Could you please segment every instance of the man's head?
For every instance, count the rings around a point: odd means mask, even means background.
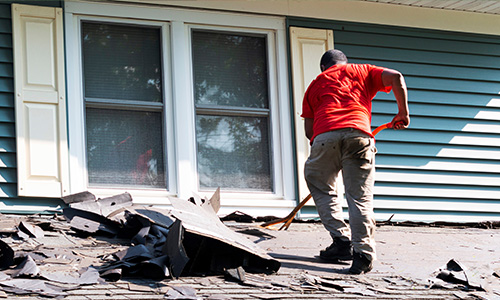
[[[346,56],[343,52],[339,50],[332,49],[327,51],[323,54],[323,55],[320,61],[320,67],[322,72],[334,65],[341,64],[347,64],[348,61]]]

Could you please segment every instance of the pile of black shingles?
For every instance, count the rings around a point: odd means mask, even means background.
[[[121,242],[123,246],[117,251],[100,257],[100,262],[77,270],[73,270],[73,274],[48,272],[41,272],[33,258],[34,251],[16,255],[8,244],[0,240],[0,286],[0,290],[17,294],[36,293],[47,296],[64,296],[64,291],[86,284],[94,284],[103,280],[116,281],[123,277],[139,276],[160,280],[185,276],[198,276],[227,274],[227,270],[242,269],[248,272],[265,273],[273,273],[279,269],[280,263],[269,256],[254,243],[243,235],[235,232],[224,225],[216,215],[220,206],[218,190],[211,199],[192,198],[188,200],[170,199],[172,209],[166,209],[133,205],[131,195],[126,193],[98,200],[92,193],[85,192],[62,198],[67,205],[63,210],[64,216],[70,227],[70,233],[83,237],[100,237]],[[44,232],[38,226],[22,221],[18,226],[17,235],[35,236]]]

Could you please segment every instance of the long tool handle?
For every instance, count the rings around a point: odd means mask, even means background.
[[[262,227],[267,227],[287,221],[286,222],[280,229],[281,230],[284,226],[288,225],[285,229],[287,229],[297,212],[311,199],[312,195],[310,194],[304,198],[305,199],[301,201],[299,205],[298,204],[290,214],[283,218],[278,219],[266,222],[260,225]]]
[[[375,136],[377,134],[381,131],[387,128],[392,128],[392,124],[393,123],[389,122],[388,123],[381,125],[371,132]]]
[[[283,230],[281,229],[287,230],[294,218],[298,211],[311,199],[312,196],[313,195],[309,194],[298,204],[290,214],[283,218],[278,219],[266,222],[260,225],[262,227],[267,227],[284,222],[284,223],[280,228],[279,230]],[[392,123],[390,122],[385,124],[381,125],[375,129],[372,133],[374,136],[381,131],[387,128],[392,128]]]

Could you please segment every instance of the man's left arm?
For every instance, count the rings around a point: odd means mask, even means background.
[[[408,103],[408,96],[406,84],[403,75],[398,71],[390,69],[385,69],[382,73],[382,81],[385,86],[391,86],[396,99],[398,107],[398,111],[397,115],[393,118],[392,123],[394,129],[404,129],[408,127],[410,123]]]

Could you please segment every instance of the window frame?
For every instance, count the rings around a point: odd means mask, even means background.
[[[275,141],[274,137],[279,133],[275,132],[279,127],[277,114],[272,113],[276,110],[277,104],[277,94],[275,86],[272,85],[274,74],[276,74],[275,63],[273,58],[275,54],[272,51],[275,42],[274,33],[267,30],[233,28],[235,27],[212,26],[192,24],[188,26],[189,37],[190,59],[192,87],[193,94],[192,96],[194,117],[196,117],[201,110],[201,115],[218,116],[235,116],[256,117],[263,116],[268,118],[268,133],[270,168],[270,173],[272,184],[271,191],[247,191],[249,192],[267,194],[275,194],[282,180],[281,174],[276,171],[277,163],[279,167],[279,161],[280,157],[275,157],[276,149],[280,148],[278,144],[275,148]],[[192,34],[195,30],[210,32],[236,34],[261,36],[266,38],[266,48],[268,92],[268,109],[260,109],[233,107],[228,106],[224,107],[217,107],[200,105],[199,108],[194,103],[194,80],[192,46]],[[205,189],[200,186],[200,179],[197,171],[197,191],[213,191],[210,189]],[[235,190],[226,192],[235,194],[248,192]],[[196,149],[196,124],[195,126],[195,143]],[[198,170],[198,163],[196,159],[196,170]],[[223,110],[223,113],[216,111],[219,109]]]
[[[170,52],[169,48],[170,32],[168,22],[144,20],[134,20],[119,18],[80,15],[74,17],[75,41],[75,51],[79,54],[73,59],[78,60],[76,68],[72,73],[74,77],[73,81],[78,84],[77,93],[73,93],[78,100],[78,105],[69,104],[69,125],[70,137],[78,132],[79,138],[70,139],[70,148],[71,158],[70,165],[71,189],[76,188],[89,191],[96,194],[113,195],[122,190],[134,190],[137,195],[148,197],[165,197],[175,194],[175,159],[169,155],[173,149],[173,142],[167,139],[172,134],[168,132],[173,125],[169,113],[172,109],[170,69]],[[83,57],[82,40],[82,22],[90,22],[134,26],[152,27],[160,29],[160,38],[162,74],[163,101],[161,105],[164,146],[164,167],[167,177],[165,189],[161,188],[145,188],[120,186],[114,187],[105,187],[91,186],[89,182],[88,173],[86,130],[86,112],[87,102],[84,91]],[[92,98],[90,107],[107,108],[106,103],[115,102],[109,98],[104,101]],[[127,110],[131,110],[134,102],[117,101],[124,106],[128,106]],[[77,121],[71,122],[72,118],[79,119],[80,126],[74,126]],[[78,167],[73,167],[74,160],[78,161]],[[118,108],[113,103],[109,108]],[[78,114],[71,113],[71,109],[78,112]],[[153,103],[148,106],[159,106]],[[81,172],[74,172],[78,168]]]
[[[273,212],[272,208],[286,210],[295,205],[295,182],[293,156],[290,102],[289,98],[285,19],[280,17],[201,11],[177,8],[137,6],[97,3],[73,2],[65,2],[66,43],[68,68],[67,78],[69,95],[68,110],[70,145],[71,193],[88,190],[100,196],[114,195],[125,190],[131,193],[136,204],[168,205],[168,197],[188,198],[199,192],[203,195],[211,195],[211,191],[200,192],[197,174],[195,116],[191,44],[191,28],[217,31],[265,34],[267,38],[270,143],[273,183],[273,191],[222,192],[224,206],[253,208],[270,207],[269,213]],[[117,188],[89,188],[87,184],[88,179],[85,155],[85,133],[82,71],[81,24],[82,20],[151,26],[160,26],[162,30],[162,47],[164,115],[165,159],[169,190]]]

